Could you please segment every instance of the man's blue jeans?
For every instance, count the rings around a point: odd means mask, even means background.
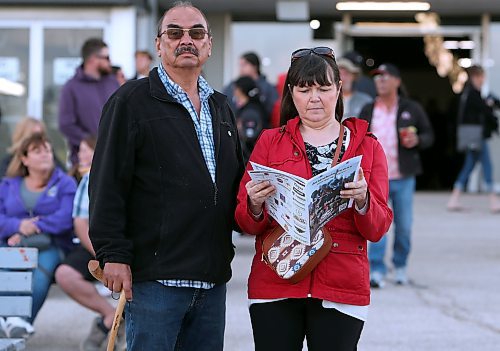
[[[222,351],[224,341],[226,284],[220,284],[211,289],[167,287],[155,281],[134,283],[132,289],[134,299],[125,306],[127,351],[175,351]]]
[[[415,190],[415,177],[409,177],[401,179],[389,181],[389,196],[392,206],[394,217],[394,240],[393,257],[392,262],[396,268],[406,267],[411,244],[411,231],[413,219],[413,197]],[[384,235],[380,241],[375,243],[370,243],[369,252],[370,268],[371,272],[379,272],[385,275],[387,269],[384,262],[387,240],[387,235]]]

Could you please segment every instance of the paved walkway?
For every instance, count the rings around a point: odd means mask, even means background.
[[[365,326],[359,346],[359,351],[422,351],[452,351],[493,351],[500,350],[500,215],[493,215],[488,212],[487,200],[484,196],[470,195],[463,199],[472,210],[461,213],[449,213],[444,210],[448,194],[440,193],[418,193],[416,199],[413,250],[410,260],[409,273],[413,284],[402,287],[390,283],[382,290],[373,291],[369,319]],[[70,300],[54,285],[50,295],[35,324],[36,334],[27,342],[29,351],[61,351],[78,350],[79,341],[87,334],[93,315]],[[246,300],[246,280],[253,251],[253,239],[246,237],[235,236],[237,254],[233,263],[234,276],[228,287],[226,342],[226,351],[253,351],[251,331]]]

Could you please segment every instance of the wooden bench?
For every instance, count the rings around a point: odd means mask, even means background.
[[[32,282],[33,270],[37,267],[38,259],[38,250],[34,248],[14,248],[0,247],[0,317],[8,317],[12,316],[27,317],[31,317],[33,281]],[[25,349],[25,343],[24,339],[0,338],[0,351],[16,351]]]

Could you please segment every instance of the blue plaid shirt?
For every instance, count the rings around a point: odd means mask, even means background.
[[[209,106],[208,99],[215,92],[201,75],[198,79],[198,87],[201,105],[200,115],[199,118],[193,105],[186,92],[177,84],[170,79],[160,63],[158,69],[159,76],[166,89],[167,93],[173,97],[176,101],[184,106],[189,113],[194,124],[199,143],[208,169],[213,182],[215,183],[216,162],[215,159],[215,148],[213,136],[212,119]]]
[[[188,95],[179,85],[172,81],[160,63],[158,67],[158,73],[161,80],[166,89],[167,93],[173,97],[176,101],[184,106],[189,113],[194,124],[199,143],[208,169],[213,182],[215,183],[216,162],[215,159],[215,148],[213,136],[212,119],[208,102],[209,97],[215,92],[203,77],[198,77],[198,88],[201,105],[199,120],[195,109]],[[214,287],[214,283],[199,281],[176,279],[170,280],[158,280],[162,285],[173,287],[184,287],[210,289]]]

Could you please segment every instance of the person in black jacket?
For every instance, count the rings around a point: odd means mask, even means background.
[[[493,171],[488,144],[488,140],[492,135],[493,131],[498,133],[498,121],[491,108],[481,96],[481,89],[485,79],[484,69],[481,66],[475,65],[467,68],[468,80],[462,92],[460,100],[462,115],[458,124],[478,125],[482,125],[483,137],[477,148],[475,147],[469,147],[466,151],[465,160],[461,170],[454,184],[453,190],[447,205],[448,211],[459,211],[464,209],[459,200],[467,182],[477,162],[481,162],[484,179],[486,186],[486,190],[489,194],[490,200],[490,210],[494,213],[500,213],[500,203],[494,191],[493,184]]]
[[[242,144],[242,147],[245,163],[249,158],[255,144],[264,126],[264,122],[266,119],[266,114],[264,106],[260,101],[260,92],[254,80],[248,76],[244,76],[237,79],[234,83],[234,94],[236,106],[237,106],[236,117],[238,129]]]
[[[388,163],[389,185],[389,196],[392,203],[394,218],[394,245],[392,262],[395,268],[395,281],[399,284],[408,284],[406,269],[408,256],[410,252],[413,209],[413,199],[416,181],[415,177],[422,172],[419,150],[426,148],[432,145],[434,138],[433,130],[427,115],[419,103],[398,95],[401,83],[401,77],[399,69],[393,64],[388,63],[380,65],[373,73],[378,96],[374,102],[364,106],[359,117],[366,120],[370,123],[370,129],[377,137],[384,149]],[[372,287],[379,288],[384,286],[387,269],[384,260],[386,245],[386,235],[378,243],[371,243],[369,251],[370,269],[370,283]]]
[[[225,96],[213,90],[201,75],[202,66],[211,54],[212,38],[207,20],[201,11],[187,2],[181,2],[166,11],[159,23],[156,44],[157,53],[161,58],[160,66],[151,70],[148,78],[126,82],[109,100],[103,110],[89,183],[90,203],[90,237],[98,260],[103,267],[106,286],[117,293],[123,289],[128,302],[125,311],[127,350],[172,350],[181,348],[192,350],[223,350],[226,284],[231,276],[230,263],[234,255],[232,237],[237,190],[244,168],[236,123]]]

